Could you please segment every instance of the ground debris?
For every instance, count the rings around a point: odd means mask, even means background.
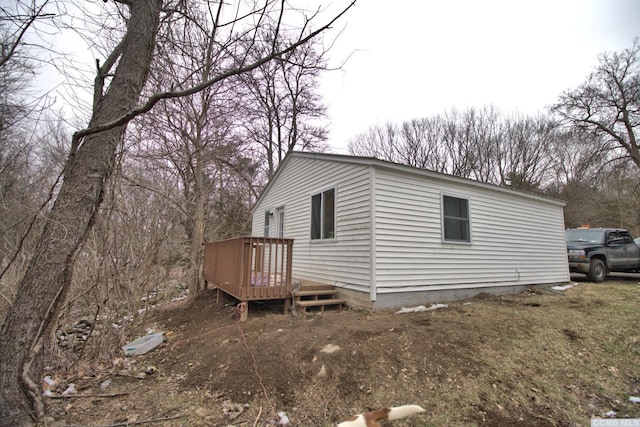
[[[373,409],[412,402],[429,409],[407,425],[503,425],[539,427],[553,425],[588,425],[590,419],[613,409],[619,418],[640,418],[640,406],[628,398],[638,394],[637,342],[628,339],[638,325],[637,307],[640,303],[636,277],[632,282],[583,283],[568,294],[527,292],[509,296],[508,303],[496,297],[471,299],[472,306],[456,303],[436,313],[395,316],[395,310],[327,312],[307,323],[282,315],[282,306],[275,303],[251,306],[252,317],[240,327],[228,315],[224,299],[216,304],[215,293],[201,292],[191,306],[164,311],[151,320],[164,330],[173,330],[183,341],[183,346],[160,346],[154,351],[134,359],[121,359],[100,368],[83,370],[94,376],[47,371],[58,395],[73,381],[79,392],[73,397],[45,399],[49,415],[70,425],[106,426],[120,420],[129,423],[161,419],[150,426],[167,427],[172,425],[258,427],[278,425],[277,411],[285,409],[290,426],[330,427],[365,408]],[[151,365],[158,370],[143,381],[131,376]],[[320,351],[329,344],[340,349],[331,353]],[[519,309],[527,304],[540,304],[536,309]],[[175,414],[184,418],[177,421],[165,420]],[[618,398],[616,408],[604,404]],[[465,315],[464,310],[473,310],[474,317]],[[326,376],[318,377],[324,363]],[[106,389],[100,387],[107,379],[111,380]],[[115,346],[113,355],[121,354]]]

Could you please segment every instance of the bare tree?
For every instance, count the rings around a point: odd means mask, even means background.
[[[0,298],[0,317],[3,318],[15,292],[15,284],[25,268],[33,247],[33,241],[42,223],[39,211],[47,205],[48,191],[55,181],[55,175],[61,165],[52,163],[46,152],[56,141],[63,129],[60,124],[52,124],[50,112],[44,113],[42,106],[43,97],[34,95],[28,88],[35,76],[36,62],[30,55],[41,47],[26,42],[28,33],[33,32],[35,24],[50,20],[51,15],[44,11],[47,1],[41,4],[28,1],[17,0],[0,6]]]
[[[618,53],[604,53],[600,55],[598,64],[585,82],[576,89],[564,92],[552,109],[562,122],[601,135],[613,143],[612,147],[619,152],[619,156],[627,156],[640,168],[640,148],[636,133],[640,122],[640,39],[636,38],[631,48]]]
[[[399,145],[399,132],[396,125],[390,122],[380,125],[376,125],[372,126],[366,131],[358,135],[348,143],[347,149],[351,155],[371,157],[387,161],[400,163],[403,159]],[[412,161],[412,158],[406,159],[406,156],[404,160]]]
[[[554,135],[553,124],[544,117],[531,118],[515,115],[511,118],[504,118],[491,106],[479,110],[471,108],[461,113],[454,109],[442,115],[404,122],[400,127],[391,123],[373,127],[350,142],[348,148],[351,154],[369,156],[462,177],[475,179],[521,190],[536,191],[548,181],[549,147]]]
[[[524,191],[539,192],[542,186],[548,183],[551,155],[549,149],[555,137],[555,125],[547,118],[542,116],[534,117],[525,117],[516,115],[504,122],[505,128],[500,139],[501,147],[497,151],[498,161],[496,162],[499,173],[499,185]]]
[[[403,122],[401,126],[401,136],[403,143],[398,155],[400,163],[406,164],[415,167],[437,171],[441,171],[445,169],[446,159],[446,154],[443,148],[438,142],[442,126],[442,122],[439,117],[416,119]]]
[[[71,152],[65,167],[64,180],[37,245],[36,251],[18,288],[16,297],[3,324],[0,334],[0,346],[3,350],[3,357],[0,363],[0,419],[4,425],[30,425],[43,418],[44,412],[39,381],[42,371],[40,356],[54,319],[57,315],[68,291],[75,258],[96,219],[96,214],[104,195],[105,183],[112,174],[118,145],[125,133],[127,123],[132,119],[147,112],[162,99],[172,99],[195,94],[234,75],[252,70],[275,58],[279,58],[310,40],[331,26],[353,3],[334,19],[313,31],[308,31],[309,19],[303,20],[303,29],[294,41],[278,50],[274,49],[256,61],[241,63],[219,72],[198,84],[186,87],[176,81],[168,91],[151,94],[142,105],[137,106],[154,59],[155,42],[161,23],[169,20],[161,16],[163,9],[169,12],[168,18],[179,16],[177,6],[164,3],[160,0],[123,0],[117,2],[119,14],[126,22],[126,29],[121,40],[98,69],[92,115],[88,128],[73,135]],[[286,3],[268,2],[245,15],[259,23],[268,12],[275,13],[282,20]],[[240,28],[239,20],[234,18],[226,28]],[[258,32],[255,25],[237,31]],[[231,30],[231,39],[237,38]],[[219,21],[215,27],[222,28]],[[224,3],[219,2],[220,11]]]
[[[39,384],[41,369],[37,358],[43,349],[46,333],[57,313],[68,289],[74,258],[94,220],[96,211],[102,200],[104,183],[109,177],[113,168],[115,150],[125,130],[122,124],[99,134],[88,135],[82,142],[76,138],[76,147],[68,159],[64,181],[40,239],[34,256],[19,286],[17,295],[4,322],[0,336],[0,346],[5,349],[0,376],[0,417],[6,425],[27,425],[44,417],[44,411]],[[131,2],[128,26],[128,35],[105,67],[100,70],[99,80],[106,78],[118,58],[118,64],[107,92],[99,96],[90,125],[93,126],[116,119],[134,108],[145,82],[153,55],[153,48],[159,21],[161,2]]]
[[[245,134],[254,145],[258,156],[266,161],[266,174],[268,180],[274,174],[278,165],[291,150],[324,150],[327,137],[326,128],[317,122],[326,116],[326,111],[318,92],[318,80],[320,72],[326,70],[326,50],[321,50],[318,43],[308,43],[289,52],[277,60],[263,65],[253,71],[239,76],[242,86],[239,90],[244,92],[241,107],[243,114]],[[275,28],[269,28],[263,36],[263,44],[259,46],[252,46],[254,59],[275,46],[291,42],[274,40]]]
[[[28,31],[32,29],[36,21],[51,18],[53,15],[44,11],[48,4],[49,0],[44,1],[39,4],[35,2],[20,0],[14,2],[0,7],[0,69],[6,66],[12,67],[27,60],[25,39]]]

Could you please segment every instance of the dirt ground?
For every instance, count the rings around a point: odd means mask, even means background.
[[[276,413],[285,412],[291,426],[332,426],[353,414],[372,409],[403,404],[419,404],[427,411],[404,420],[384,423],[389,426],[584,426],[594,417],[640,418],[640,404],[631,402],[629,396],[640,396],[640,276],[616,277],[601,285],[578,280],[573,288],[557,292],[546,286],[515,295],[497,297],[484,295],[428,312],[397,314],[392,311],[327,310],[322,314],[310,312],[305,318],[282,314],[283,303],[251,304],[248,322],[238,323],[232,298],[216,303],[215,291],[202,292],[189,307],[179,306],[156,311],[155,328],[164,331],[167,341],[147,354],[114,360],[110,366],[87,368],[64,380],[75,384],[76,393],[46,399],[50,415],[63,425],[102,426],[148,425],[169,426],[279,426],[283,418]]]

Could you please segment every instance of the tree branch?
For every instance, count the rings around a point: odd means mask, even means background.
[[[306,43],[324,31],[328,29],[350,9],[355,5],[356,0],[353,0],[350,4],[329,22],[305,37],[301,38],[296,42],[281,50],[272,53],[248,65],[230,70],[190,88],[178,91],[172,91],[155,94],[148,99],[147,102],[132,110],[128,113],[113,121],[82,130],[77,132],[73,135],[72,142],[77,144],[80,139],[86,136],[106,131],[126,124],[134,118],[151,110],[160,100],[176,98],[192,95],[233,76],[253,70],[268,62],[289,52]]]
[[[52,17],[56,15],[50,14],[41,14],[42,11],[47,4],[49,0],[45,0],[41,6],[32,14],[24,25],[24,27],[20,30],[16,39],[12,44],[10,49],[8,53],[0,59],[0,69],[12,58],[21,42],[26,32],[33,24],[38,18],[47,17]]]

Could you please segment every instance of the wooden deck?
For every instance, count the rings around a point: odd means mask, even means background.
[[[203,276],[206,281],[216,286],[218,290],[226,293],[241,301],[240,310],[241,320],[247,320],[247,301],[281,299],[287,299],[291,298],[292,282],[291,275],[293,239],[258,237],[240,237],[231,239],[206,243],[205,248],[203,268]]]

